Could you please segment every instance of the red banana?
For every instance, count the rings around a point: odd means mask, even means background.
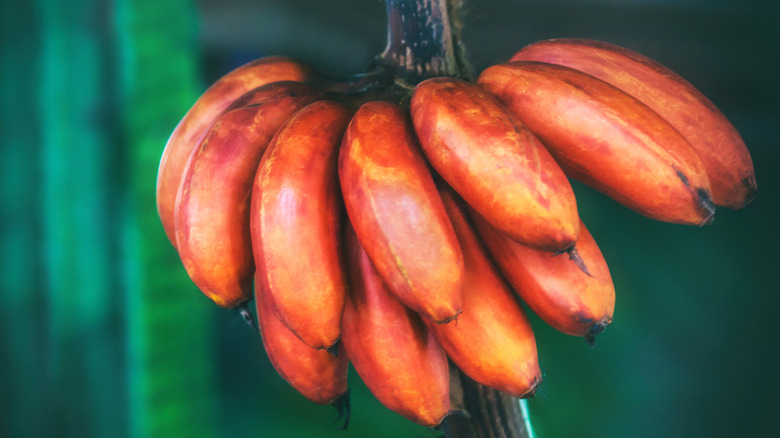
[[[752,160],[745,144],[736,129],[721,111],[704,95],[687,81],[666,67],[643,55],[625,48],[599,41],[579,39],[557,39],[537,42],[525,47],[512,57],[511,61],[538,61],[567,66],[594,76],[628,93],[652,109],[665,119],[687,139],[702,160],[711,185],[713,200],[716,205],[737,209],[744,207],[755,197],[756,183]]]
[[[597,244],[585,225],[581,223],[581,233],[575,250],[587,268],[587,273],[565,255],[552,255],[520,244],[490,225],[487,221],[472,210],[470,214],[481,238],[492,257],[514,289],[533,312],[552,327],[566,334],[585,337],[589,343],[612,322],[615,303],[615,290],[607,264]]]
[[[529,61],[518,61],[490,67],[481,73],[478,82],[505,103],[529,129],[539,137],[568,175],[599,190],[628,207],[651,218],[667,222],[698,225],[709,223],[714,213],[709,183],[703,164],[689,143],[674,128],[655,112],[625,92],[589,75],[563,66]]]
[[[525,244],[554,252],[565,250],[574,244],[578,236],[579,219],[573,191],[567,177],[536,137],[511,116],[505,108],[479,86],[454,78],[435,78],[421,82],[415,89],[411,102],[411,112],[416,132],[428,161],[459,195],[492,224]]]
[[[319,98],[318,94],[302,84],[293,82],[276,82],[257,89],[251,93],[250,105],[233,109],[219,116],[199,146],[194,150],[185,170],[175,208],[175,227],[176,245],[183,264],[189,276],[202,292],[221,307],[232,308],[251,298],[254,267],[250,238],[249,209],[253,178],[262,155],[271,138],[283,121],[297,110]]]
[[[429,328],[458,368],[473,380],[517,397],[531,396],[541,380],[535,337],[529,320],[517,297],[491,260],[453,191],[444,189],[441,195],[459,239],[465,261],[463,305],[463,311],[454,322],[447,324],[428,324]]]
[[[344,395],[348,389],[347,373],[348,359],[342,346],[338,346],[337,354],[324,350],[312,348],[305,344],[276,317],[272,301],[267,291],[258,288],[255,301],[259,328],[263,345],[271,364],[283,379],[310,401],[323,405],[332,403]]]
[[[350,289],[344,313],[342,342],[355,370],[371,392],[384,406],[416,423],[430,427],[439,425],[450,409],[449,386],[449,367],[445,351],[428,330],[419,316],[400,302],[386,287],[382,279],[350,228],[346,236],[350,265]]]
[[[158,213],[167,236],[173,245],[176,246],[174,215],[175,202],[187,161],[193,150],[198,146],[217,116],[226,110],[235,100],[249,91],[264,84],[280,81],[291,81],[302,82],[310,80],[314,74],[308,66],[288,58],[275,56],[262,58],[243,65],[221,77],[204,92],[179,122],[166,143],[159,166],[157,178],[156,197]]]
[[[363,247],[390,288],[407,306],[439,323],[449,321],[461,312],[461,279],[463,268],[463,258],[454,232],[443,206],[430,172],[416,142],[409,119],[398,106],[387,102],[373,101],[361,106],[352,119],[345,134],[339,160],[339,177],[348,216]]]
[[[337,175],[338,148],[351,113],[346,108],[336,102],[324,100],[313,103],[297,112],[279,129],[265,153],[255,175],[251,201],[251,239],[257,271],[256,279],[273,299],[280,319],[311,348],[327,348],[337,342],[341,334],[341,320],[347,287],[345,269],[341,254],[341,222],[343,215]]]

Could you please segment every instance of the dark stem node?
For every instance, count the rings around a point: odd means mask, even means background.
[[[378,63],[385,66],[393,72],[396,83],[401,83],[410,88],[425,79],[440,76],[458,77],[465,75],[465,61],[459,56],[458,37],[455,33],[459,28],[452,23],[454,8],[452,0],[386,0],[388,23],[387,45],[384,51],[378,58]]]

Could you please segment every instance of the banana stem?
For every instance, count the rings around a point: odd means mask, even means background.
[[[411,88],[424,79],[438,76],[461,77],[469,76],[470,69],[465,61],[459,42],[459,26],[456,18],[461,0],[385,0],[388,18],[388,28],[387,45],[384,51],[378,58],[378,62],[393,72],[396,82]]]
[[[523,422],[523,426],[525,431],[528,438],[536,438],[530,419],[530,414],[528,408],[528,399],[520,399],[518,402],[521,414],[521,418]]]
[[[527,407],[527,400],[517,398],[480,384],[471,379],[451,364],[451,397],[452,409],[451,414],[446,417],[440,428],[447,438],[535,438]]]

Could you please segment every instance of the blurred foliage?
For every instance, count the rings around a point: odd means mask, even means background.
[[[335,409],[309,404],[274,373],[258,339],[237,314],[215,307],[191,285],[159,224],[154,205],[155,177],[164,142],[180,117],[213,79],[246,60],[268,54],[296,55],[332,71],[354,72],[382,47],[384,11],[378,1],[363,16],[352,0],[337,8],[315,1],[72,0],[0,2],[0,234],[0,437],[282,437],[423,437],[436,435],[383,408],[351,372],[352,418],[348,431],[340,431]],[[524,44],[542,38],[573,35],[603,39],[635,48],[679,71],[715,101],[734,122],[753,153],[760,193],[758,205],[740,212],[720,210],[713,225],[699,229],[654,222],[634,214],[587,187],[575,184],[581,214],[610,264],[617,291],[615,321],[590,349],[583,340],[559,334],[534,317],[545,382],[529,405],[538,437],[615,437],[762,436],[773,427],[780,364],[773,339],[779,301],[774,277],[777,261],[778,178],[770,168],[780,160],[778,129],[776,43],[776,7],[762,2],[633,1],[624,5],[593,1],[470,1],[465,38],[477,68],[499,61]],[[239,44],[214,32],[233,23],[233,34],[256,44]]]

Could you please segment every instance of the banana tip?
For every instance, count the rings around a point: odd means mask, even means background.
[[[347,430],[351,414],[350,393],[349,389],[340,396],[330,403],[337,411],[339,417],[335,418],[333,423],[343,421],[343,423],[339,429],[340,430]]]
[[[439,425],[434,427],[434,429],[442,433],[444,437],[454,437],[456,436],[454,431],[463,430],[471,430],[473,420],[472,416],[467,410],[461,409],[451,409],[443,419]]]
[[[589,271],[584,261],[577,251],[576,247],[577,246],[573,245],[566,251],[568,255],[570,260],[584,273],[590,277],[593,277]]]
[[[553,257],[558,256],[562,254],[567,254],[569,258],[582,272],[591,277],[594,277],[589,271],[586,264],[578,252],[575,244],[571,244],[571,245],[567,247],[552,254]]]
[[[699,207],[705,219],[700,223],[701,226],[708,225],[712,223],[714,219],[714,215],[716,210],[716,206],[709,191],[701,188],[697,189],[697,193],[699,201]]]
[[[457,319],[462,312],[462,308],[453,315],[449,317],[445,318],[441,320],[435,321],[436,324],[446,324],[452,321],[457,321]]]
[[[249,327],[255,332],[259,332],[259,327],[255,320],[255,319],[248,307],[248,300],[244,301],[237,306],[236,309],[242,318]]]
[[[530,386],[529,390],[519,398],[527,399],[534,398],[537,391],[542,381],[542,378],[540,374],[537,374],[533,379]]]
[[[333,356],[333,357],[338,358],[339,354],[340,344],[340,337],[337,341],[328,347],[326,347],[326,351]]]
[[[605,317],[592,324],[585,335],[585,339],[589,346],[594,347],[595,345],[596,336],[600,335],[612,321],[612,319],[608,317]]]
[[[746,189],[746,194],[744,195],[743,204],[740,208],[745,208],[756,209],[758,202],[757,186],[754,175],[743,179],[743,184]]]

